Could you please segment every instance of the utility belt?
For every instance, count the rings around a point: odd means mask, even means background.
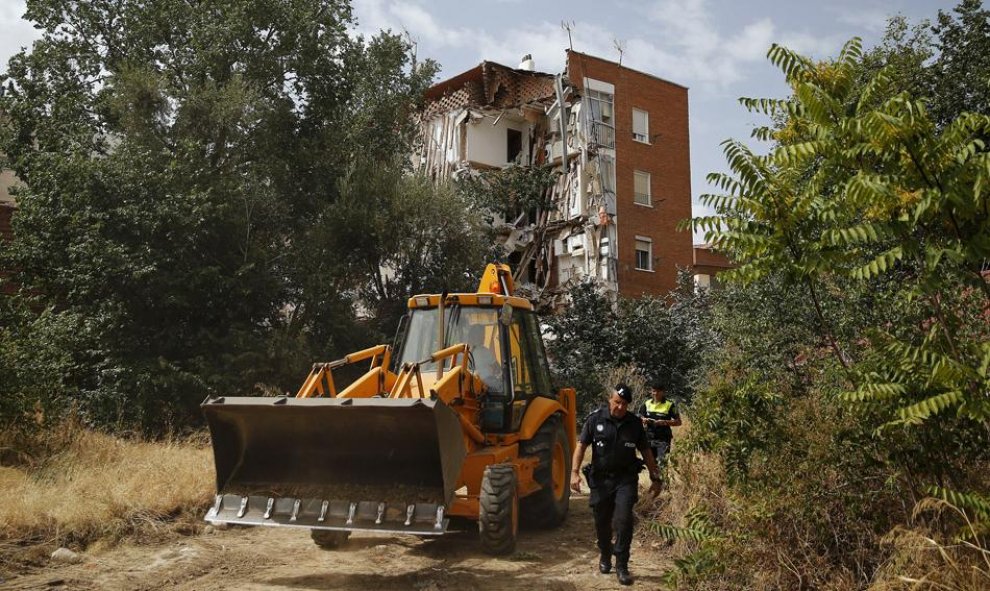
[[[645,468],[645,463],[642,459],[637,458],[633,466],[623,469],[610,469],[596,468],[592,462],[581,468],[589,487],[593,488],[606,481],[633,477]]]

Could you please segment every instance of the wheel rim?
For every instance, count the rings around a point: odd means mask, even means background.
[[[558,441],[553,445],[551,472],[552,470],[552,482],[554,498],[558,500],[563,498],[567,483],[566,464],[565,451],[562,444]]]

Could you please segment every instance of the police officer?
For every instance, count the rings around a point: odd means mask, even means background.
[[[631,388],[620,383],[611,394],[606,405],[592,413],[585,422],[574,454],[571,488],[580,493],[580,467],[587,447],[593,444],[592,462],[584,471],[591,491],[589,501],[594,513],[598,547],[600,551],[599,571],[605,575],[611,571],[613,553],[616,559],[616,574],[620,585],[630,585],[634,581],[627,570],[633,530],[633,507],[638,498],[638,474],[643,464],[635,455],[638,449],[648,467],[652,483],[651,492],[659,492],[659,472],[649,447],[645,430],[639,417],[627,411],[633,397]],[[613,520],[615,528],[615,540],[613,545]]]
[[[645,401],[640,411],[640,415],[650,441],[650,446],[658,466],[662,467],[671,448],[672,436],[672,427],[680,426],[682,422],[675,404],[666,398],[665,387],[660,383],[654,383],[651,389],[651,399]]]

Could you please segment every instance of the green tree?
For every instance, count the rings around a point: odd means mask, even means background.
[[[601,381],[607,369],[615,360],[614,350],[621,338],[617,330],[618,318],[612,303],[605,292],[593,282],[583,282],[571,288],[569,305],[563,312],[543,318],[549,331],[546,346],[551,367],[560,385],[576,388],[579,408],[590,409],[600,403],[601,395],[607,385]]]
[[[990,11],[983,8],[981,0],[963,0],[950,11],[939,10],[934,23],[925,19],[912,26],[904,16],[890,18],[885,35],[880,44],[864,53],[863,84],[883,67],[895,87],[908,92],[915,97],[924,98],[932,120],[941,130],[963,112],[990,114],[990,15]]]
[[[342,253],[338,260],[347,270],[346,275],[358,279],[356,294],[361,304],[374,320],[374,325],[382,338],[391,338],[411,296],[424,293],[457,292],[474,292],[488,261],[492,263],[493,239],[489,227],[462,193],[449,183],[436,184],[422,174],[409,174],[399,167],[383,168],[378,162],[358,161],[341,180],[339,199],[327,211],[321,237],[324,251]]]
[[[987,208],[990,156],[981,137],[990,129],[990,117],[978,114],[962,114],[939,133],[923,102],[893,91],[886,71],[879,72],[863,87],[854,83],[861,54],[858,39],[849,42],[836,62],[817,64],[776,45],[770,51],[771,60],[783,70],[795,94],[786,100],[742,99],[749,110],[787,117],[783,128],[759,130],[760,135],[778,141],[770,155],[757,155],[740,142],[726,141],[725,150],[734,174],[711,177],[728,193],[705,198],[725,215],[695,219],[695,227],[707,230],[706,238],[742,262],[732,275],[750,283],[777,271],[804,288],[815,305],[820,329],[842,364],[848,367],[855,358],[840,346],[833,321],[823,306],[822,289],[833,275],[864,283],[894,273],[902,280],[901,304],[923,301],[932,315],[923,332],[905,333],[911,326],[876,327],[875,339],[887,342],[890,365],[864,382],[858,396],[898,400],[901,420],[921,420],[950,408],[971,419],[986,421],[990,407],[982,394],[987,388],[987,362],[990,356],[984,327],[967,323],[969,305],[950,306],[957,294],[975,292],[975,305],[990,303],[990,289],[981,274],[990,255],[990,217]]]
[[[990,329],[984,314],[990,306],[990,290],[983,275],[990,255],[987,180],[990,176],[990,155],[984,142],[990,122],[985,114],[963,113],[941,126],[928,111],[927,102],[904,91],[911,60],[880,65],[863,56],[858,40],[851,40],[836,59],[817,63],[776,45],[768,52],[793,91],[787,99],[740,99],[746,109],[768,115],[772,125],[755,130],[757,139],[774,142],[770,152],[762,155],[738,140],[723,143],[732,173],[709,176],[722,193],[703,197],[720,215],[693,220],[710,241],[740,264],[725,277],[731,285],[713,304],[713,329],[720,346],[706,361],[692,413],[695,449],[716,454],[729,477],[729,488],[747,509],[735,515],[720,513],[726,563],[741,587],[754,581],[748,571],[782,548],[806,548],[791,568],[815,573],[808,585],[825,587],[847,572],[866,585],[885,556],[879,537],[911,519],[909,509],[936,485],[983,494],[986,486]]]
[[[600,403],[600,394],[616,384],[603,383],[603,379],[611,370],[622,367],[631,367],[649,384],[661,381],[678,399],[690,400],[692,375],[711,334],[703,327],[706,322],[707,294],[694,292],[690,277],[683,274],[679,291],[664,297],[620,298],[615,303],[595,282],[583,282],[570,290],[570,305],[562,312],[545,319],[549,334],[547,345],[552,364],[561,384],[577,388],[580,406],[588,409]]]
[[[929,77],[927,92],[922,93],[930,98],[928,104],[932,119],[939,128],[947,127],[960,113],[974,113],[990,115],[990,11],[982,8],[982,0],[962,0],[952,11],[955,15],[940,9],[932,29],[937,57],[925,69]]]
[[[550,165],[542,166],[510,166],[503,169],[484,171],[463,175],[457,182],[458,188],[472,203],[490,216],[488,221],[513,220],[522,214],[535,221],[540,214],[550,208],[550,190],[561,174]]]
[[[29,2],[26,15],[43,33],[31,49],[12,57],[2,78],[0,149],[27,188],[19,192],[14,241],[4,262],[17,270],[32,312],[17,330],[24,338],[51,333],[64,373],[45,395],[54,409],[71,400],[95,423],[139,423],[152,430],[188,422],[205,394],[244,391],[259,383],[290,388],[314,355],[330,356],[363,341],[349,293],[361,287],[319,239],[320,224],[339,197],[341,181],[357,157],[391,163],[405,150],[414,130],[409,116],[436,69],[430,62],[411,70],[409,47],[397,36],[384,33],[372,39],[352,38],[350,5],[336,0],[186,3],[175,0],[159,2],[38,0]]]

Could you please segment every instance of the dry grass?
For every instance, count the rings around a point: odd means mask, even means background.
[[[649,395],[648,385],[641,372],[631,365],[625,365],[609,369],[605,374],[603,381],[609,389],[601,397],[602,404],[611,394],[611,388],[621,383],[625,384],[633,390],[634,396],[633,402],[629,406],[630,410],[637,411]]]
[[[691,527],[690,516],[700,512],[711,526],[706,542],[686,536],[671,541],[671,553],[678,562],[678,576],[669,588],[699,591],[806,589],[837,591],[990,591],[990,548],[986,544],[986,529],[980,529],[962,509],[933,498],[918,504],[913,515],[895,505],[896,492],[868,490],[868,484],[849,480],[853,469],[831,463],[829,430],[811,431],[788,439],[809,442],[804,466],[791,451],[784,449],[755,467],[759,472],[780,479],[780,484],[750,488],[730,484],[722,461],[716,454],[693,448],[688,442],[690,427],[676,432],[669,488],[655,501],[645,501],[641,509],[646,522],[682,528]],[[795,428],[803,428],[829,416],[826,411],[798,401],[792,408]],[[856,520],[862,511],[842,506],[845,501],[858,498],[878,514],[871,519]],[[905,523],[883,537],[876,523]],[[640,533],[648,543],[656,543],[663,538],[646,528]],[[837,494],[847,487],[858,496]],[[958,539],[956,534],[968,534],[968,538]],[[819,466],[813,474],[807,466]],[[987,490],[978,484],[973,490]]]
[[[68,424],[42,435],[2,434],[0,441],[5,465],[0,468],[0,571],[34,559],[59,545],[81,548],[97,541],[112,544],[125,537],[144,537],[159,538],[183,531],[194,531],[212,497],[214,484],[210,449],[201,441],[150,442],[109,436]]]
[[[648,543],[662,543],[670,546],[671,555],[678,558],[684,558],[698,551],[701,547],[699,541],[683,537],[668,539],[656,532],[649,524],[668,525],[680,528],[689,527],[688,516],[701,507],[713,523],[724,523],[736,509],[734,501],[729,494],[725,472],[719,459],[715,455],[693,451],[687,451],[685,443],[691,431],[691,420],[682,410],[683,426],[674,430],[673,452],[669,460],[665,488],[656,498],[646,498],[640,508],[648,526],[640,533]],[[693,588],[699,581],[681,581],[677,584],[671,584],[670,588]],[[709,585],[704,588],[718,588],[718,585]],[[710,580],[718,581],[718,577],[711,576]]]
[[[692,525],[692,516],[703,516],[705,541],[683,534],[669,540],[649,526],[641,534],[648,543],[669,543],[672,556],[681,564],[667,572],[666,588],[699,591],[725,591],[739,589],[762,591],[785,589],[827,589],[831,591],[846,591],[859,588],[852,582],[835,577],[823,583],[814,579],[821,573],[833,574],[823,557],[802,551],[799,533],[778,531],[789,526],[758,500],[739,493],[730,483],[723,461],[717,454],[694,449],[689,441],[692,428],[690,418],[682,409],[684,426],[675,431],[674,446],[668,469],[668,487],[655,499],[645,501],[641,510],[647,523],[698,530],[698,524]]]
[[[990,550],[966,511],[947,502],[930,498],[919,502],[914,511],[912,527],[897,527],[882,540],[890,551],[890,557],[880,569],[870,591],[983,591],[990,588]],[[961,536],[945,535],[945,529],[957,531]]]

